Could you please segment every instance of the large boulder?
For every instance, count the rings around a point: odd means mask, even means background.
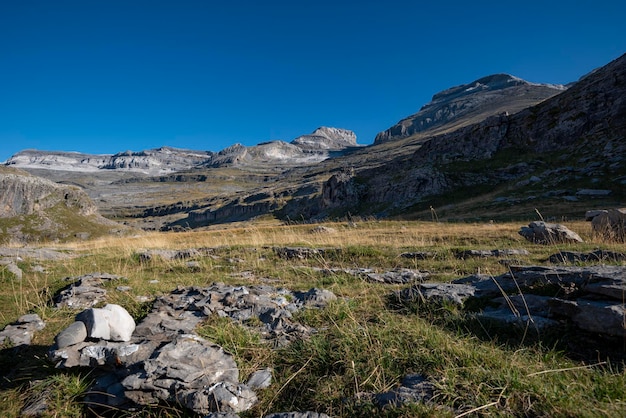
[[[518,233],[531,242],[542,244],[565,243],[570,243],[583,242],[582,238],[576,233],[561,224],[552,223],[548,223],[541,221],[530,222],[529,227],[522,227]]]
[[[593,232],[595,236],[603,239],[609,241],[626,242],[626,208],[622,208],[620,209],[598,210],[586,212],[586,219],[591,222]]]

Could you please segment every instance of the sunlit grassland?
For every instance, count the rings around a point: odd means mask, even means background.
[[[80,402],[80,395],[92,377],[92,371],[56,371],[45,359],[45,352],[56,334],[72,321],[76,312],[51,308],[50,298],[68,282],[63,279],[101,271],[123,277],[107,285],[107,302],[121,304],[138,320],[150,309],[150,304],[138,301],[140,295],[151,300],[180,286],[207,286],[216,281],[242,285],[267,284],[301,290],[318,287],[332,290],[340,299],[324,309],[299,312],[295,319],[319,329],[311,338],[275,351],[252,332],[225,318],[209,318],[197,331],[234,354],[244,379],[256,370],[272,367],[275,379],[271,387],[258,392],[260,403],[242,417],[255,417],[276,411],[313,410],[340,417],[453,416],[476,409],[475,416],[622,416],[626,408],[626,377],[623,364],[604,357],[585,362],[570,359],[555,341],[536,334],[529,338],[510,338],[515,329],[502,335],[477,333],[463,310],[456,307],[399,307],[391,303],[393,292],[402,286],[378,284],[341,272],[330,274],[319,269],[364,267],[384,271],[400,267],[428,271],[432,281],[445,281],[473,273],[502,274],[508,269],[495,258],[457,259],[455,251],[467,249],[527,249],[530,255],[514,257],[521,264],[546,264],[547,256],[559,251],[586,251],[600,248],[626,252],[625,244],[607,244],[594,240],[588,223],[575,222],[566,225],[581,235],[587,244],[532,245],[517,234],[521,223],[449,223],[394,221],[368,221],[324,224],[331,232],[313,232],[314,225],[281,225],[277,221],[265,220],[184,233],[144,233],[129,237],[108,237],[56,246],[75,257],[59,261],[15,260],[25,273],[20,281],[0,267],[0,326],[10,323],[23,314],[35,311],[48,323],[45,329],[35,335],[33,347],[16,356],[10,347],[0,351],[0,369],[6,371],[0,387],[0,409],[8,416],[19,416],[22,405],[42,390],[52,390],[53,404],[60,408],[56,416],[82,416],[88,413]],[[397,386],[407,373],[422,373],[433,381],[437,389],[432,403],[379,410],[362,393],[382,392]],[[186,260],[141,260],[138,253],[145,249],[185,249],[190,248],[213,248],[212,255],[195,258],[199,265],[190,270]],[[323,254],[307,259],[286,260],[278,257],[272,247],[297,246],[327,249]],[[185,416],[185,412],[168,406],[149,409],[143,416]],[[401,257],[403,252],[425,252],[429,255],[423,260]],[[119,291],[118,286],[129,286],[131,291]],[[32,271],[35,265],[41,266],[45,272]]]

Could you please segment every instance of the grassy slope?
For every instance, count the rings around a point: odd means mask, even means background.
[[[80,403],[80,396],[93,376],[88,370],[73,372],[54,370],[43,358],[56,333],[73,321],[74,312],[49,308],[48,298],[65,285],[62,278],[100,271],[125,276],[122,284],[131,286],[131,292],[116,292],[117,282],[108,288],[108,302],[122,304],[138,319],[149,307],[136,301],[137,295],[158,296],[183,285],[207,285],[215,281],[246,285],[264,282],[261,278],[275,279],[274,285],[298,289],[321,287],[334,291],[341,299],[324,310],[302,312],[298,319],[321,329],[313,338],[275,352],[234,323],[213,317],[198,332],[220,344],[236,356],[243,379],[257,368],[273,367],[275,380],[271,387],[259,393],[260,403],[243,417],[261,416],[270,412],[293,410],[316,410],[334,416],[450,416],[477,408],[483,416],[621,416],[626,406],[626,376],[623,363],[617,362],[594,366],[570,358],[557,337],[476,328],[463,311],[450,307],[435,309],[420,307],[390,308],[389,295],[399,287],[371,283],[343,274],[323,275],[312,267],[368,267],[383,270],[402,267],[431,271],[433,281],[443,281],[477,272],[499,274],[506,270],[496,259],[457,260],[452,253],[456,249],[488,249],[527,248],[531,253],[521,261],[530,264],[543,264],[546,256],[559,250],[588,250],[599,247],[626,252],[625,245],[608,245],[592,241],[588,223],[567,224],[591,243],[550,247],[529,244],[517,234],[520,224],[466,224],[411,222],[360,222],[355,229],[342,224],[328,224],[338,230],[330,234],[311,233],[311,225],[280,226],[267,218],[263,223],[250,223],[198,232],[101,239],[63,246],[83,256],[62,262],[18,261],[26,275],[19,281],[0,268],[0,327],[8,324],[24,313],[37,312],[47,323],[47,328],[36,334],[33,346],[17,355],[9,348],[0,351],[0,368],[5,376],[0,384],[0,408],[6,416],[18,416],[21,407],[39,393],[47,390],[57,416],[81,416],[87,413]],[[359,400],[360,392],[381,392],[395,387],[406,373],[424,373],[437,383],[435,403],[377,411],[369,402]],[[217,258],[199,258],[200,271],[190,272],[182,261],[140,263],[135,255],[138,248],[184,248],[217,247]],[[285,245],[343,249],[316,259],[288,261],[277,258],[270,247]],[[434,251],[433,259],[417,261],[398,257],[404,251]],[[171,408],[155,407],[144,416],[182,416],[184,412]],[[43,265],[48,273],[31,272],[32,265]],[[251,270],[256,278],[243,278],[235,273]],[[596,362],[608,360],[600,355]]]

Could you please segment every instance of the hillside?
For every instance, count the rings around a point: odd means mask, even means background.
[[[567,86],[559,85],[531,83],[516,77],[506,74],[496,74],[488,76],[467,84],[450,88],[434,95],[431,101],[422,107],[419,112],[403,119],[390,128],[378,134],[375,139],[375,144],[411,137],[417,134],[434,135],[454,130],[483,120],[491,116],[503,113],[512,114],[531,106],[566,90]]]
[[[60,240],[92,237],[108,233],[114,229],[119,230],[123,228],[119,225],[100,216],[97,207],[82,190],[74,186],[58,184],[42,178],[31,175],[24,171],[0,166],[0,243],[10,243],[14,244],[44,240]]]
[[[550,217],[568,216],[581,217],[587,209],[625,206],[624,184],[626,173],[624,158],[624,76],[625,60],[624,56],[567,87],[532,83],[501,73],[440,92],[418,112],[380,134],[372,146],[358,146],[353,131],[324,127],[288,142],[272,141],[249,147],[237,144],[216,153],[168,148],[87,158],[79,154],[26,151],[13,157],[7,163],[58,182],[76,184],[87,192],[105,216],[145,229],[183,229],[247,219],[270,213],[283,219],[301,220],[352,215],[430,219],[436,214],[442,219],[505,219],[534,217],[536,208]]]

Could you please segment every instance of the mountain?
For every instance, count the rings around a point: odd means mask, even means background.
[[[28,165],[28,171],[59,182],[71,183],[84,189],[105,216],[145,229],[186,229],[246,219],[267,214],[290,220],[302,220],[359,215],[364,216],[434,219],[489,219],[534,218],[538,209],[547,217],[582,216],[588,209],[626,206],[626,55],[587,75],[568,87],[530,83],[508,75],[498,74],[438,93],[418,114],[405,118],[404,131],[391,127],[371,146],[358,146],[352,131],[333,128],[320,128],[291,142],[273,141],[250,147],[236,144],[217,153],[166,148],[82,159],[73,154],[41,154],[32,161],[32,151],[17,154],[8,162],[14,166]],[[69,167],[75,171],[51,170],[55,167]],[[81,171],[71,168],[77,165],[92,168]]]
[[[25,150],[14,155],[4,164],[27,170],[48,170],[74,172],[95,172],[103,170],[137,173],[148,175],[161,175],[188,170],[198,167],[215,167],[239,165],[276,164],[307,164],[316,163],[336,155],[340,155],[347,149],[358,146],[354,132],[344,129],[321,127],[310,134],[298,137],[290,143],[279,141],[272,141],[249,147],[240,144],[236,144],[216,153],[209,151],[198,151],[165,147],[137,152],[127,151],[114,154],[93,155],[74,152]]]
[[[365,166],[351,156],[353,170],[336,173],[325,183],[318,197],[307,204],[312,211],[302,216],[323,216],[329,214],[351,213],[384,215],[409,214],[430,218],[437,209],[439,214],[452,218],[532,216],[536,208],[543,207],[551,216],[582,215],[588,207],[622,207],[626,201],[626,54],[586,76],[561,93],[514,114],[503,113],[446,133],[397,141],[411,150],[411,154],[397,154],[380,164]],[[395,142],[380,144],[371,148],[370,153],[391,149]],[[294,204],[294,211],[288,211],[291,217],[306,208]]]
[[[419,112],[403,119],[393,126],[377,135],[374,142],[376,144],[408,137],[421,133],[432,135],[452,130],[478,122],[490,116],[506,112],[512,114],[538,103],[563,91],[568,87],[561,85],[531,83],[516,77],[506,74],[495,74],[477,80],[470,83],[450,88],[434,95],[429,103],[423,106]]]
[[[31,175],[24,171],[0,166],[0,243],[20,243],[43,240],[54,240],[102,235],[114,229],[118,230],[122,229],[119,225],[100,216],[97,207],[84,191],[77,187],[55,183],[46,179]]]

